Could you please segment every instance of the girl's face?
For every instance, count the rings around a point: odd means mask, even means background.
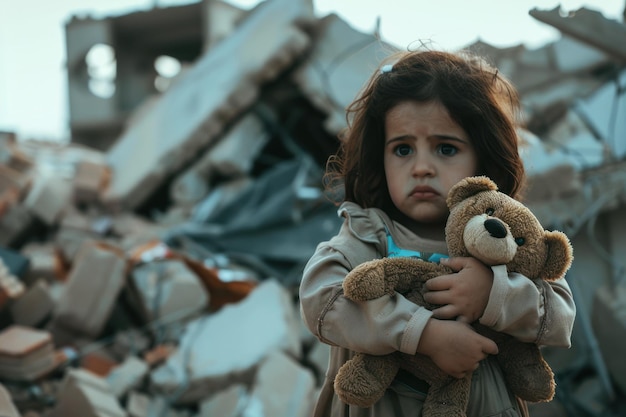
[[[437,101],[428,102],[404,101],[389,109],[385,121],[385,135],[384,164],[387,184],[392,202],[404,218],[406,225],[412,229],[419,228],[420,234],[442,239],[449,211],[446,202],[447,195],[452,186],[462,179],[477,174],[478,160],[474,148],[466,132],[451,119],[446,108]]]

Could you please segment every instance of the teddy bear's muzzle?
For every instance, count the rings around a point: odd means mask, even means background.
[[[469,220],[466,225],[464,230],[463,239],[465,246],[470,255],[480,260],[484,263],[491,266],[496,265],[505,264],[511,261],[514,257],[517,251],[517,245],[506,224],[499,219],[482,215],[478,215]]]
[[[502,222],[496,219],[491,218],[484,221],[484,226],[491,236],[495,238],[502,238],[506,237],[507,233],[508,233],[506,227],[502,223]]]

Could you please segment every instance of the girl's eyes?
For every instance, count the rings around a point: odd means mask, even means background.
[[[447,157],[456,155],[458,152],[458,148],[451,144],[444,143],[437,145],[436,150],[438,154],[442,155]],[[415,153],[413,149],[410,145],[406,144],[399,144],[394,147],[394,154],[401,157],[411,155],[409,154]]]
[[[398,156],[406,156],[412,153],[412,148],[408,145],[404,144],[400,144],[394,148],[394,154]]]
[[[438,148],[439,153],[446,156],[451,156],[455,155],[458,151],[457,147],[453,145],[444,143],[445,144],[440,144]]]

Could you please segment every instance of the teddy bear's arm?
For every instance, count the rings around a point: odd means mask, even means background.
[[[346,277],[343,283],[344,293],[346,297],[355,301],[365,301],[375,299],[385,295],[393,295],[397,292],[404,293],[421,288],[424,282],[433,277],[444,274],[450,273],[450,270],[442,265],[429,262],[415,258],[396,257],[378,259],[363,263],[352,270]]]

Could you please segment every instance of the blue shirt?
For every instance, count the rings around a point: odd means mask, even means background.
[[[448,258],[448,255],[442,254],[441,253],[423,252],[405,249],[401,248],[397,246],[388,230],[386,234],[387,238],[387,246],[388,250],[387,257],[391,258],[396,257],[411,257],[416,258],[435,263],[439,263],[439,260],[443,258]]]

